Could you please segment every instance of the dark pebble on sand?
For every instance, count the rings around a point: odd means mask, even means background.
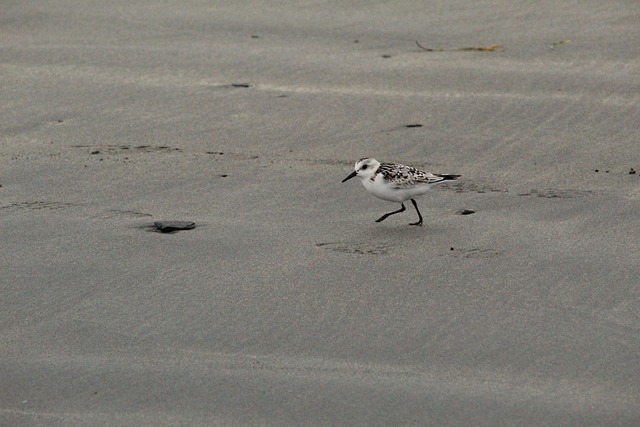
[[[89,154],[96,155],[94,154],[98,154],[101,152],[98,150],[94,150],[96,151],[93,151]]]
[[[153,224],[157,229],[159,231],[165,233],[169,233],[177,231],[194,229],[196,226],[194,222],[186,221],[157,221]]]
[[[632,175],[636,174],[636,171],[632,168],[630,168],[629,174]]]
[[[423,126],[422,124],[408,124],[404,126],[407,128],[419,128]]]
[[[461,215],[467,215],[474,214],[475,212],[475,210],[469,209],[463,209],[457,212]]]
[[[247,88],[251,87],[251,84],[249,83],[232,83],[231,86],[235,88]]]

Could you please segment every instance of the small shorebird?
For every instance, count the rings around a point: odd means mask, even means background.
[[[423,219],[414,198],[425,194],[434,184],[438,184],[448,180],[454,180],[462,175],[440,174],[435,174],[422,171],[409,166],[391,163],[381,163],[371,158],[363,158],[356,162],[354,171],[341,182],[344,182],[354,177],[358,176],[367,191],[378,198],[388,201],[401,203],[401,209],[383,215],[375,222],[380,222],[392,215],[405,211],[404,201],[410,199],[418,214],[419,220],[409,225],[422,225]]]

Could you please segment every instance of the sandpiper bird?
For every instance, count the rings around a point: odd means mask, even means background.
[[[371,158],[363,158],[356,162],[354,171],[341,182],[344,182],[356,176],[360,178],[366,190],[378,198],[388,201],[401,203],[401,209],[383,215],[375,222],[380,222],[392,215],[405,211],[404,201],[410,199],[418,214],[419,220],[409,225],[422,225],[423,219],[414,198],[425,194],[434,184],[438,184],[448,180],[454,180],[462,175],[442,174],[435,174],[422,171],[406,165],[390,163],[381,163]]]

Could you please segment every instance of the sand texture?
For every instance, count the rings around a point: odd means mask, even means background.
[[[638,426],[640,420],[640,7],[636,1],[533,2],[489,1],[271,1],[5,1],[0,9],[0,426],[336,426],[340,425],[525,426]],[[400,206],[369,196],[357,179],[341,183],[362,156],[408,164],[432,172],[464,175],[459,181],[443,185],[418,200],[425,226],[409,227],[417,218],[412,207],[377,224],[374,220]],[[153,223],[174,225],[195,223],[195,228],[162,233]]]

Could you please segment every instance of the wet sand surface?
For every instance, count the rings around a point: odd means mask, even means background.
[[[267,7],[260,2],[76,2],[62,0],[34,2],[4,1],[0,18],[0,225],[3,254],[0,258],[0,424],[9,426],[236,425],[469,425],[481,426],[602,425],[637,426],[640,422],[640,243],[640,149],[640,10],[635,2],[430,2],[275,2]],[[418,199],[425,226],[408,227],[416,218],[412,208],[379,224],[373,220],[399,207],[368,195],[357,179],[340,184],[358,158],[369,156],[463,177]],[[196,223],[195,229],[160,234],[153,222],[174,220]]]

